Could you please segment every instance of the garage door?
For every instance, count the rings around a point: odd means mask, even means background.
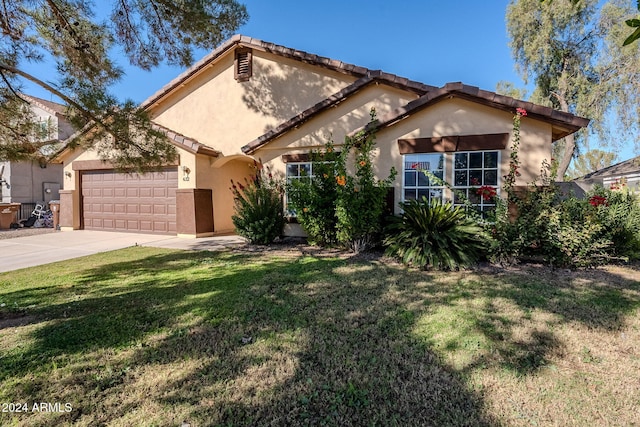
[[[111,171],[86,171],[82,173],[82,216],[84,229],[113,231],[124,231],[166,234],[176,234],[176,191],[178,183],[178,175],[177,168],[170,168],[162,171],[143,174],[130,174]]]

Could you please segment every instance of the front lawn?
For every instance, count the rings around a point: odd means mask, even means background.
[[[571,272],[531,266],[508,270],[488,268],[473,272],[417,272],[376,260],[280,253],[186,252],[137,247],[0,275],[0,425],[41,426],[180,426],[184,421],[192,426],[213,425],[493,425],[516,426],[545,425],[640,425],[640,270],[628,266]]]

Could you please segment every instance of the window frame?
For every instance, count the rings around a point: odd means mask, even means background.
[[[440,200],[444,202],[446,199],[445,194],[446,186],[444,185],[419,185],[419,174],[425,175],[415,168],[407,168],[407,165],[411,163],[420,163],[420,159],[416,162],[407,159],[412,157],[441,156],[442,169],[429,170],[429,172],[435,172],[442,171],[442,180],[446,183],[446,164],[447,162],[446,153],[436,152],[429,153],[408,153],[402,155],[402,175],[401,200],[404,202],[414,199],[406,198],[406,191],[408,190],[415,189],[416,193],[415,201],[420,199],[419,191],[426,189],[428,193],[428,200],[431,201],[431,199],[436,197],[432,196],[431,191],[432,189],[440,192]],[[416,176],[416,186],[407,186],[406,177],[406,172],[410,172],[415,170]],[[431,180],[428,176],[429,182],[431,184]]]
[[[469,190],[474,188],[478,189],[483,186],[488,186],[495,189],[497,197],[500,197],[501,181],[501,174],[500,174],[502,155],[502,150],[490,149],[486,150],[458,151],[452,153],[452,183],[451,187],[453,192],[451,201],[454,206],[465,206],[465,203],[456,202],[456,192],[463,191],[466,198],[471,206],[478,209],[483,214],[487,211],[495,208],[496,203],[492,201],[486,201],[479,194],[476,198],[470,196]],[[479,168],[472,168],[470,161],[470,154],[481,154],[482,158],[482,166]],[[467,185],[456,185],[456,171],[467,171]],[[489,153],[496,153],[496,167],[487,168],[485,165],[486,160],[485,155]],[[456,156],[460,154],[467,154],[467,166],[464,168],[457,168]],[[492,170],[496,170],[496,179],[495,184],[485,184],[485,173]],[[482,181],[478,184],[471,184],[470,171],[481,171]]]

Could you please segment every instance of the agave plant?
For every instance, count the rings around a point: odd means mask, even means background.
[[[386,253],[401,260],[404,264],[422,268],[455,269],[471,265],[476,262],[485,251],[487,240],[482,227],[472,219],[468,218],[464,208],[453,206],[449,203],[443,203],[438,200],[429,201],[424,197],[420,200],[412,200],[402,203],[403,214],[395,218],[385,230],[386,237],[383,243],[387,246]]]

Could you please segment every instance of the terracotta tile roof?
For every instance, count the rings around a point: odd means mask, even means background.
[[[456,97],[469,100],[509,112],[515,112],[515,108],[524,108],[528,112],[527,116],[551,123],[553,127],[553,141],[575,132],[581,128],[588,126],[589,120],[568,113],[564,113],[550,108],[523,101],[459,83],[449,83],[441,88],[433,88],[417,99],[381,118],[375,123],[375,127],[379,129],[390,126],[402,120],[412,114],[438,102],[445,98]],[[317,114],[343,101],[349,96],[371,83],[379,80],[376,73],[370,73],[366,77],[359,79],[351,85],[278,126],[243,147],[243,152],[249,154],[290,130],[299,126]],[[356,133],[364,128],[352,132]]]
[[[199,73],[220,57],[237,46],[249,47],[253,49],[271,53],[276,55],[329,69],[338,72],[360,78],[370,75],[378,78],[393,86],[422,95],[435,87],[392,74],[383,72],[379,70],[373,70],[325,57],[320,56],[242,35],[235,35],[167,84],[141,104],[141,108],[148,108],[175,89]]]
[[[321,112],[327,109],[335,106],[342,102],[350,96],[356,93],[365,87],[373,83],[382,82],[396,87],[396,79],[388,77],[391,75],[377,71],[369,71],[366,75],[338,92],[334,94],[269,131],[253,141],[242,147],[242,151],[246,153],[251,153],[270,141],[299,126]]]
[[[640,157],[635,157],[622,162],[621,162],[599,170],[586,175],[577,180],[599,178],[613,177],[633,173],[640,173]]]
[[[391,125],[422,109],[434,104],[446,98],[455,97],[468,100],[509,112],[515,113],[515,108],[524,108],[527,112],[527,117],[541,120],[550,123],[553,127],[552,140],[555,141],[575,132],[589,124],[589,119],[584,118],[535,104],[481,89],[458,82],[447,84],[439,89],[432,91],[379,119],[375,125],[376,129],[383,128]]]
[[[57,103],[52,101],[48,101],[34,96],[25,94],[21,94],[21,96],[31,103],[32,103],[50,113],[53,115],[60,115],[65,116],[67,107],[65,105]]]
[[[201,154],[213,157],[219,157],[221,153],[218,151],[193,139],[178,133],[168,128],[154,122],[151,127],[154,129],[163,132],[171,142],[176,146],[194,154]]]

